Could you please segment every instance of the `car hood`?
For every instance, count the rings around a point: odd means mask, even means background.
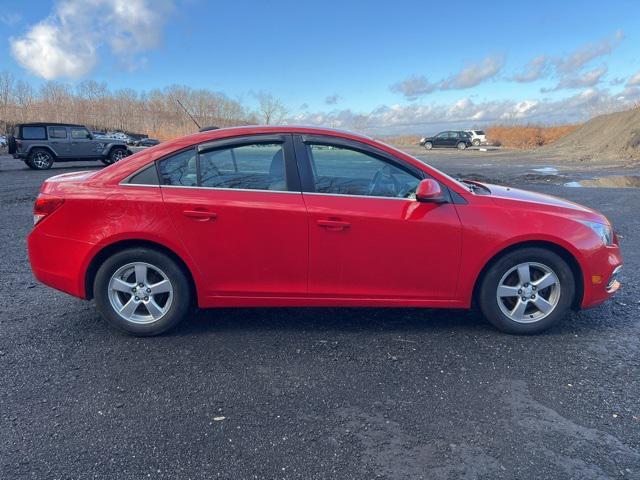
[[[593,209],[568,200],[550,195],[533,192],[516,188],[489,184],[480,184],[492,191],[489,195],[496,204],[509,208],[518,208],[518,207],[558,213],[559,211],[568,216],[574,217],[578,219],[591,221],[608,225],[610,223],[605,216]]]

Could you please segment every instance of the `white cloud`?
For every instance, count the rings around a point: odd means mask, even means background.
[[[414,100],[420,96],[431,93],[438,89],[438,84],[430,82],[425,76],[412,76],[391,86],[391,90],[397,93],[400,93],[410,100]]]
[[[172,6],[171,0],[61,0],[48,17],[30,28],[22,37],[10,39],[12,54],[19,64],[34,74],[46,79],[53,79],[62,77],[77,78],[89,73],[97,64],[99,47],[104,44],[124,63],[132,66],[135,60],[135,56],[158,45],[161,39],[163,27]]]
[[[592,87],[598,84],[603,76],[607,73],[608,70],[606,66],[602,66],[585,72],[563,76],[555,87],[551,89],[541,89],[542,92],[554,91],[562,89],[574,89],[588,87]]]
[[[628,87],[635,86],[640,86],[640,70],[631,76],[627,82],[626,86]]]
[[[522,72],[515,74],[513,78],[516,82],[523,83],[531,82],[547,76],[549,72],[550,58],[545,55],[540,55],[531,60],[524,68]]]
[[[445,90],[452,89],[464,89],[473,87],[495,76],[501,70],[504,65],[504,56],[488,56],[479,63],[470,65],[464,68],[458,73],[442,82],[441,89]]]
[[[556,58],[554,62],[558,71],[565,73],[570,73],[579,70],[588,63],[596,58],[609,54],[616,48],[624,37],[623,30],[619,30],[610,38],[606,38],[594,43],[589,44],[579,48],[564,58]]]
[[[426,134],[449,128],[468,128],[499,123],[537,123],[548,124],[584,121],[592,116],[629,107],[636,101],[640,100],[640,88],[631,87],[616,95],[594,88],[588,88],[574,95],[558,100],[485,101],[477,103],[466,96],[451,104],[418,104],[381,106],[368,113],[360,113],[347,109],[328,112],[304,112],[288,120],[293,123],[330,126],[340,128],[352,129],[376,135],[415,133]]]
[[[618,30],[610,37],[602,39],[596,42],[584,45],[564,56],[552,57],[548,55],[539,55],[526,64],[522,71],[513,75],[512,80],[521,83],[531,82],[542,78],[546,78],[554,73],[558,81],[555,87],[542,89],[543,93],[566,88],[582,88],[598,84],[607,72],[606,66],[598,68],[585,72],[584,69],[589,63],[598,58],[612,53],[624,38],[623,30]]]
[[[431,93],[437,90],[455,90],[471,88],[493,77],[501,70],[504,65],[504,56],[495,55],[493,56],[488,56],[478,63],[468,65],[457,73],[445,79],[435,82],[431,82],[424,76],[412,76],[391,86],[392,91],[403,94],[407,99],[414,100],[421,96]]]

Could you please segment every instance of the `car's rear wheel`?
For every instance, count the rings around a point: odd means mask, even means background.
[[[433,143],[431,142],[425,142],[424,147],[425,149],[430,150],[433,148]]]
[[[44,149],[38,148],[34,148],[30,153],[27,160],[26,164],[31,168],[37,170],[45,170],[51,168],[54,162],[54,158],[50,151]]]
[[[464,142],[460,142],[457,144],[457,148],[460,150],[464,150],[466,148],[466,144]]]
[[[166,255],[155,250],[144,248],[134,248],[119,252],[107,259],[97,271],[94,283],[94,294],[97,307],[102,316],[113,326],[130,334],[141,336],[157,335],[173,327],[185,318],[189,310],[191,294],[189,282],[185,273],[176,262]]]
[[[572,304],[575,296],[575,280],[572,270],[564,259],[552,251],[543,248],[531,247],[512,251],[501,257],[492,265],[483,277],[478,294],[479,305],[485,317],[496,327],[504,332],[516,334],[531,334],[540,332],[549,328],[565,316]]]
[[[475,146],[479,146],[481,142],[480,141],[479,139],[474,139],[472,143]]]

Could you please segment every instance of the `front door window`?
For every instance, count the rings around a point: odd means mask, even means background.
[[[359,151],[339,146],[308,144],[308,151],[314,176],[315,188],[316,193],[397,198],[415,198],[415,191],[419,182],[418,178],[401,168],[381,159]]]

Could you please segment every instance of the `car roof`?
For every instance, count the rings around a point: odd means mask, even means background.
[[[30,123],[25,123],[17,124],[22,127],[25,126],[48,126],[79,127],[85,127],[84,125],[76,124],[65,123],[45,122],[34,122]]]
[[[366,135],[340,129],[303,125],[248,125],[246,126],[225,127],[213,130],[207,130],[203,132],[198,132],[176,140],[183,141],[187,140],[198,143],[205,141],[231,137],[258,134],[278,133],[285,134],[296,134],[325,135],[339,137],[356,140],[364,140],[371,143],[374,139]]]

